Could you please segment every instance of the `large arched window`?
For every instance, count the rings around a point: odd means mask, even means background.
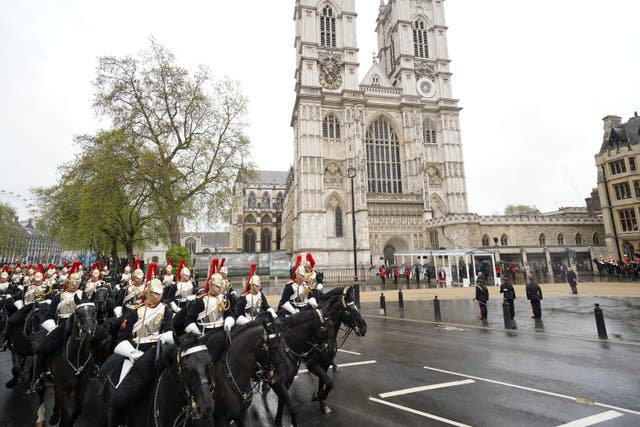
[[[335,18],[333,10],[329,6],[325,6],[322,11],[322,14],[320,18],[320,45],[323,47],[336,47],[336,27]]]
[[[595,246],[599,246],[601,244],[600,240],[600,236],[597,232],[595,233],[594,233],[592,237],[594,247]]]
[[[423,139],[425,143],[433,144],[437,143],[436,131],[431,120],[426,117],[423,122]]]
[[[255,252],[256,248],[256,235],[254,231],[251,229],[249,229],[245,231],[244,236],[244,252],[253,253]]]
[[[564,245],[564,237],[562,233],[560,233],[559,235],[558,233],[557,241],[558,245]]]
[[[248,223],[255,223],[256,221],[255,217],[251,214],[248,214],[245,218],[245,222]]]
[[[262,196],[262,206],[266,209],[268,209],[271,205],[270,201],[270,197],[269,193],[265,191]]]
[[[261,220],[261,224],[271,224],[272,220],[270,216],[267,214],[266,214],[262,216]]]
[[[335,210],[335,236],[338,237],[343,237],[343,230],[342,211],[341,209],[338,205]]]
[[[276,197],[276,209],[278,210],[283,210],[284,196],[282,192],[278,192],[277,196]]]
[[[261,252],[270,252],[271,250],[271,233],[269,229],[267,228],[263,228],[261,232]]]
[[[368,191],[371,193],[402,193],[402,187],[400,163],[400,147],[398,138],[396,133],[387,121],[380,117],[369,127],[366,133]]]
[[[539,245],[541,246],[545,246],[546,244],[546,238],[543,232],[539,236]]]
[[[576,245],[582,245],[582,238],[581,233],[577,233],[575,236]]]
[[[415,20],[413,28],[414,52],[415,57],[425,58],[429,58],[429,50],[428,43],[426,26],[423,20]]]
[[[505,234],[504,233],[501,237],[500,242],[501,240],[501,246],[508,246],[508,236]]]
[[[247,206],[251,209],[255,209],[256,207],[256,194],[252,191],[249,193]]]
[[[323,120],[322,129],[322,137],[329,139],[340,139],[340,126],[338,121],[336,117],[332,114],[328,114]]]
[[[483,247],[487,247],[490,246],[490,238],[488,234],[484,234],[482,238],[482,242],[481,243]]]
[[[189,237],[191,238],[187,238],[185,242],[185,245],[189,250],[192,254],[195,253],[196,253],[196,242],[195,238]]]

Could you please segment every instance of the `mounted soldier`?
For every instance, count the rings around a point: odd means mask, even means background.
[[[101,277],[101,279],[104,283],[110,287],[112,286],[113,278],[109,269],[109,267],[107,263],[105,263],[100,273]]]
[[[17,263],[14,269],[13,273],[11,277],[11,282],[14,284],[18,285],[22,285],[24,277],[19,263]]]
[[[236,292],[233,288],[232,283],[228,276],[229,272],[228,267],[224,265],[226,259],[222,257],[218,270],[223,279],[223,286],[222,291],[225,296],[229,299],[231,306],[232,311],[235,313],[235,309],[237,305],[238,301],[238,296]]]
[[[114,313],[116,317],[121,317],[123,313],[125,314],[130,310],[142,303],[142,299],[144,287],[144,271],[140,268],[141,260],[136,260],[135,268],[134,268],[131,281],[120,289],[115,299],[115,304]]]
[[[205,334],[208,337],[207,344],[213,363],[217,361],[223,353],[225,348],[226,336],[225,332],[229,332],[235,324],[235,321],[229,300],[225,296],[222,291],[223,283],[223,277],[217,272],[218,266],[218,259],[214,258],[211,264],[203,295],[195,299],[188,307],[185,322],[186,326],[184,332],[199,335]]]
[[[187,305],[187,302],[195,300],[194,286],[190,279],[191,275],[190,270],[185,265],[185,260],[181,259],[178,267],[177,274],[178,281],[171,284],[165,287],[163,297],[163,302],[169,304],[174,312],[177,313]]]
[[[19,301],[21,297],[21,292],[16,285],[10,282],[9,277],[9,265],[5,265],[0,274],[0,300],[4,300],[4,306],[8,316],[11,316],[18,311],[18,307],[16,305],[16,301]],[[2,341],[0,344],[0,351],[5,351],[8,345],[8,339],[9,335],[8,330],[4,330],[5,334]],[[0,331],[1,334],[4,331]]]
[[[128,259],[127,262],[124,268],[123,273],[124,274],[121,274],[119,282],[116,285],[116,290],[118,290],[127,285],[128,285],[131,279],[131,271],[130,262]]]
[[[64,262],[63,267],[61,270],[59,277],[59,282],[61,283],[65,283],[68,277],[68,273],[69,269],[68,262]]]
[[[166,288],[171,285],[174,284],[175,280],[173,273],[172,259],[170,257],[167,261],[167,265],[165,267],[163,271],[163,275],[161,279],[162,282],[164,287]]]
[[[320,297],[320,292],[322,285],[318,286],[314,269],[315,262],[310,253],[307,253],[307,260],[304,265],[301,265],[301,256],[298,255],[292,279],[285,285],[278,308],[280,313],[289,314],[294,314],[305,309],[316,309],[318,305],[318,301]]]
[[[251,264],[250,272],[245,290],[241,297],[238,300],[235,312],[236,316],[236,322],[238,325],[242,325],[256,319],[259,314],[267,312],[274,318],[277,316],[275,310],[271,308],[266,298],[261,292],[260,276],[255,275],[256,264]]]
[[[112,425],[119,425],[123,420],[129,407],[147,393],[156,376],[155,361],[157,343],[173,345],[173,332],[172,313],[167,305],[161,302],[163,294],[164,287],[157,275],[157,264],[152,262],[148,267],[146,284],[143,293],[143,303],[135,306],[125,314],[117,335],[117,344],[114,350],[114,355],[125,357],[122,368],[119,381],[111,402],[111,415]]]
[[[41,325],[46,332],[46,336],[38,343],[34,347],[34,371],[32,389],[34,389],[50,359],[62,347],[64,340],[64,335],[69,333],[67,326],[68,320],[73,314],[76,308],[76,302],[75,295],[79,299],[83,299],[83,291],[78,289],[81,282],[81,277],[78,271],[80,263],[80,261],[75,261],[71,268],[70,273],[65,284],[63,284],[63,291],[51,297],[51,302],[48,313],[44,321]],[[39,341],[38,338],[34,338],[35,343]]]
[[[96,261],[92,267],[89,279],[84,286],[84,291],[91,300],[95,292],[98,287],[103,285],[101,278],[100,265],[99,261]]]

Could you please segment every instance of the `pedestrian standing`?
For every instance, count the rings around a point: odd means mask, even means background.
[[[427,283],[427,284],[430,289],[431,285],[431,281],[432,275],[431,267],[427,267],[426,271]]]
[[[528,280],[529,282],[526,286],[527,299],[530,300],[533,315],[532,318],[537,319],[541,319],[541,301],[543,298],[542,291],[539,285],[534,280],[533,276],[529,276]]]
[[[408,286],[410,281],[411,269],[409,266],[406,266],[404,272],[405,277],[406,281],[406,285]]]
[[[516,297],[515,291],[509,277],[505,275],[502,279],[502,282],[500,288],[500,293],[503,294],[504,301],[508,303],[510,311],[511,319],[515,319],[515,314],[514,301]]]
[[[577,275],[575,271],[570,267],[569,268],[568,266],[566,275],[568,283],[569,283],[571,291],[572,294],[576,294],[578,293],[577,288]]]
[[[380,270],[380,275],[382,283],[382,284],[383,290],[385,286],[386,270],[383,266]]]
[[[476,289],[476,295],[475,299],[478,303],[480,310],[480,316],[482,320],[487,319],[487,304],[489,297],[489,292],[487,287],[483,278],[478,278],[476,282],[475,291]]]
[[[394,284],[396,284],[397,286],[398,280],[399,272],[397,267],[394,267],[393,270]]]
[[[438,272],[438,277],[439,287],[446,287],[446,273],[443,267],[441,267]]]
[[[416,280],[416,284],[419,285],[420,279],[420,267],[421,266],[417,265],[415,267],[415,272],[414,272]]]

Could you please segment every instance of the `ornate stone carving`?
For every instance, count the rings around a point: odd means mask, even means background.
[[[425,61],[420,61],[416,63],[415,71],[416,69],[416,75],[418,79],[423,77],[427,77],[429,79],[433,81],[437,76],[437,72],[434,66]]]
[[[319,52],[319,59],[320,67],[322,72],[328,72],[339,73],[342,66],[343,62],[340,55],[336,53],[328,52]]]
[[[339,165],[335,162],[329,162],[325,168],[324,173],[324,186],[327,188],[342,188],[343,186],[344,175]]]
[[[429,186],[432,187],[436,188],[440,188],[442,184],[442,178],[439,169],[434,166],[430,166],[427,171]]]

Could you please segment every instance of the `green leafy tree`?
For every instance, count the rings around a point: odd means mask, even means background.
[[[192,265],[191,264],[191,252],[187,247],[183,246],[173,246],[166,251],[166,259],[172,259],[172,263],[174,268],[176,268],[180,260],[180,259],[184,259],[187,267],[191,269]]]
[[[110,118],[114,126],[124,131],[130,143],[131,156],[137,161],[136,178],[148,184],[149,206],[157,214],[171,246],[180,246],[180,224],[185,220],[214,222],[223,216],[232,193],[233,182],[249,150],[249,142],[245,134],[246,126],[247,100],[241,92],[238,84],[227,79],[213,82],[206,67],[201,67],[192,73],[177,65],[173,54],[152,38],[150,47],[137,58],[105,56],[100,58],[95,83],[94,108],[98,114]]]
[[[535,214],[539,214],[541,212],[534,206],[524,205],[522,204],[518,205],[510,204],[505,207],[504,214],[507,215],[530,214],[529,215]]]
[[[16,220],[16,212],[14,208],[7,204],[0,202],[0,256],[4,256],[10,258],[21,258],[26,255],[27,243],[26,233],[24,229]]]
[[[75,141],[81,150],[77,157],[63,166],[63,172],[57,184],[48,188],[39,188],[34,190],[39,214],[38,225],[51,236],[58,238],[64,246],[73,248],[92,247],[99,253],[110,254],[117,263],[119,248],[123,248],[129,259],[133,260],[134,247],[142,245],[145,239],[145,230],[153,225],[154,217],[151,210],[147,210],[144,203],[148,195],[148,186],[135,178],[135,170],[136,160],[128,154],[130,146],[123,131],[108,131],[92,136],[78,136]]]

